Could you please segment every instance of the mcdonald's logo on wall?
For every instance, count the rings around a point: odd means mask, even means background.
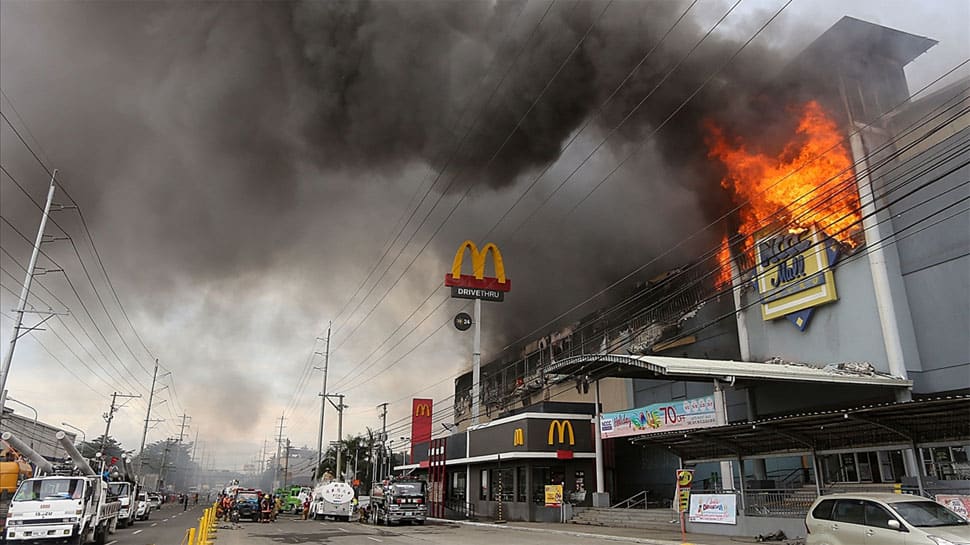
[[[413,458],[413,445],[428,442],[431,440],[432,430],[432,416],[433,400],[414,398],[412,401],[411,443],[412,447],[412,460]]]
[[[503,258],[499,248],[493,243],[484,244],[480,252],[476,245],[470,240],[466,240],[461,244],[454,258],[451,272],[445,276],[445,285],[451,287],[453,297],[471,299],[481,299],[491,301],[504,301],[504,293],[511,290],[511,280],[506,277]],[[461,273],[462,266],[466,249],[471,253],[472,263],[472,275],[466,275]],[[495,277],[485,277],[485,262],[489,254],[492,255],[495,272]]]
[[[525,442],[524,441],[524,432],[522,428],[517,428],[514,430],[513,441],[513,446],[524,446]]]
[[[554,438],[557,438],[559,444],[563,444],[567,437],[567,431],[568,433],[568,445],[575,445],[575,440],[574,431],[571,422],[567,420],[563,421],[558,420],[554,420],[549,424],[548,435],[548,445],[554,445]]]

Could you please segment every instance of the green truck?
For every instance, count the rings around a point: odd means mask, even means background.
[[[304,500],[310,497],[312,490],[308,487],[303,487],[295,485],[287,488],[280,488],[276,490],[277,496],[281,499],[282,503],[281,511],[296,514],[302,514]]]

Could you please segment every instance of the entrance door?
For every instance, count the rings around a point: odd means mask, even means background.
[[[855,453],[842,453],[840,457],[841,464],[842,482],[859,482],[859,474],[857,469]]]
[[[880,481],[884,483],[890,483],[895,482],[895,475],[893,471],[892,463],[889,452],[885,451],[879,451],[877,453]]]

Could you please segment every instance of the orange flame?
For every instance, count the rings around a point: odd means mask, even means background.
[[[853,245],[852,235],[860,228],[859,200],[854,181],[851,155],[835,122],[816,101],[811,101],[801,106],[799,122],[795,133],[776,158],[759,151],[751,151],[742,138],[728,139],[721,128],[709,122],[709,157],[720,161],[727,171],[720,184],[733,193],[738,203],[742,203],[739,212],[741,224],[739,230],[745,237],[743,244],[745,252],[752,247],[752,235],[761,229],[772,226],[785,225],[791,232],[800,232],[813,225],[846,244]]]
[[[715,277],[715,289],[720,290],[732,285],[732,276],[730,248],[729,248],[727,236],[725,234],[718,249],[716,257],[718,268]]]

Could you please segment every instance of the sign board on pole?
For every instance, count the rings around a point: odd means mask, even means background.
[[[556,485],[545,485],[544,489],[545,493],[545,507],[561,507],[562,503],[563,492],[561,483]]]
[[[459,248],[454,258],[451,272],[445,276],[445,285],[451,288],[451,297],[499,302],[504,301],[504,293],[511,290],[511,280],[506,277],[503,258],[501,252],[494,243],[486,243],[480,251],[472,241],[466,240]],[[466,250],[471,254],[473,274],[467,275],[460,273]],[[495,277],[486,277],[484,272],[486,259],[490,254],[493,259]]]
[[[472,317],[468,314],[464,312],[459,312],[454,318],[454,326],[460,331],[466,331],[472,326],[473,322]]]
[[[717,425],[717,399],[713,395],[699,398],[660,403],[627,410],[602,414],[600,424],[601,437],[605,439],[654,433],[710,427]]]
[[[737,524],[736,498],[735,494],[697,494],[690,496],[689,501],[690,508],[688,514],[688,520],[691,522],[725,524]]]
[[[679,469],[676,471],[677,485],[676,491],[678,512],[686,512],[689,508],[691,484],[693,479],[694,470],[690,469]]]

